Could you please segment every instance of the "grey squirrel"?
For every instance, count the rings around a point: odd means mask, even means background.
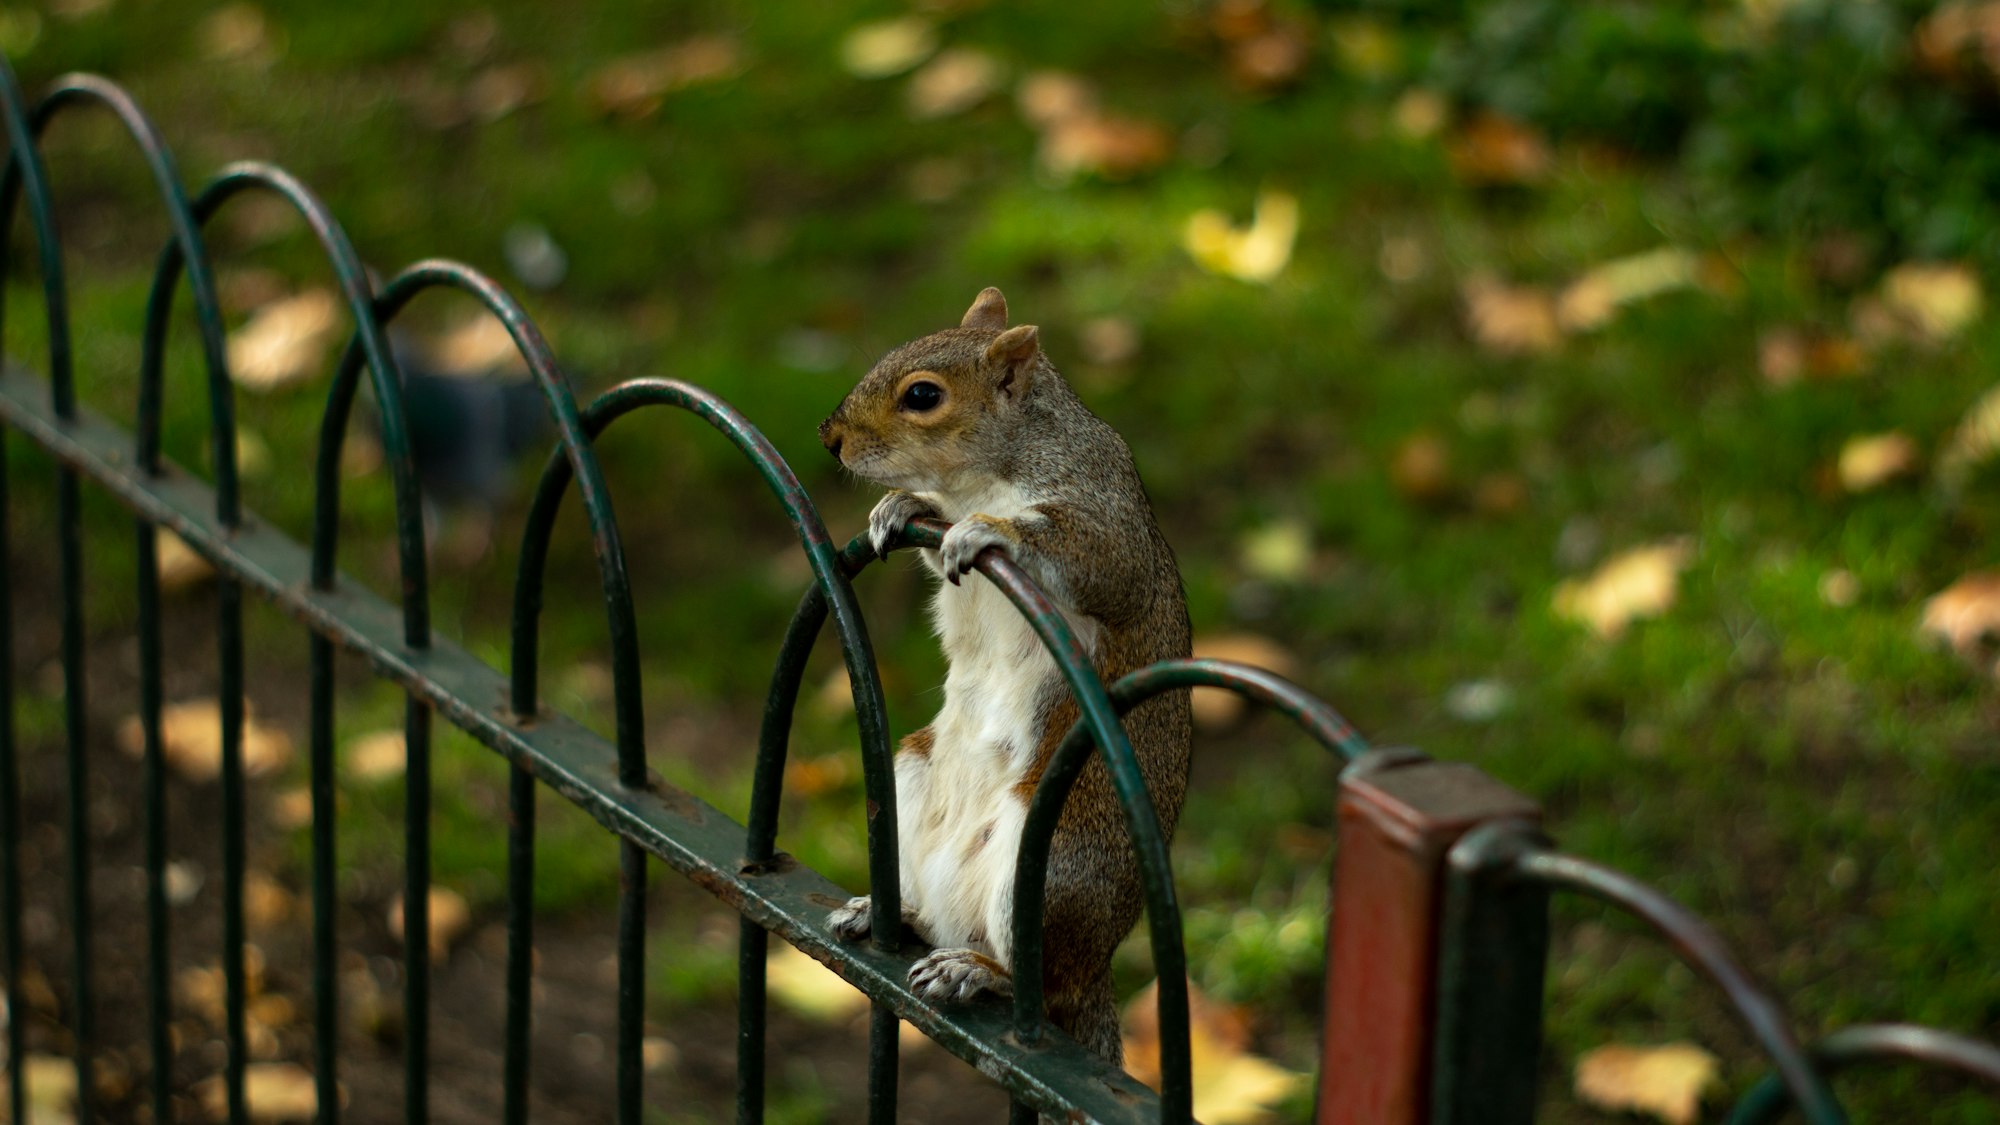
[[[1114,429],[1090,412],[1042,353],[1035,325],[1009,326],[1001,291],[987,287],[955,327],[906,343],[881,359],[819,428],[821,442],[850,472],[891,489],[869,515],[869,537],[879,556],[908,519],[933,516],[952,523],[939,548],[921,552],[940,581],[932,612],[948,663],[943,706],[931,724],[903,739],[895,768],[904,921],[937,948],[911,968],[909,982],[930,1003],[963,1001],[981,992],[1011,994],[1011,920],[1017,852],[1028,803],[1056,747],[1080,713],[1052,658],[1019,612],[988,581],[960,581],[982,550],[993,546],[1021,566],[1061,609],[1106,684],[1150,662],[1190,655],[1191,636],[1182,581],[1127,447]],[[1094,758],[1079,778],[1055,833],[1047,879],[1045,990],[1049,1019],[1099,1056],[1117,1065],[1122,1053],[1110,967],[1112,952],[1138,919],[1143,901],[1136,858],[1108,773]],[[1151,699],[1124,719],[1163,830],[1171,835],[1186,793],[1191,726],[1188,694],[1182,691]],[[828,924],[839,939],[856,941],[870,933],[869,899],[861,896],[832,913]]]

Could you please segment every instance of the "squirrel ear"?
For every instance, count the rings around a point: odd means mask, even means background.
[[[990,343],[986,351],[986,359],[1000,369],[996,390],[1015,397],[1028,390],[1034,371],[1034,361],[1039,355],[1038,328],[1034,325],[1021,325],[1004,331]]]
[[[1005,299],[999,288],[987,287],[980,292],[961,320],[961,327],[1000,330],[1006,328],[1007,308]]]

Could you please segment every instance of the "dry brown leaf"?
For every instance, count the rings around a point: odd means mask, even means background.
[[[246,1067],[244,1073],[244,1093],[251,1119],[258,1121],[309,1121],[315,1117],[317,1109],[316,1087],[313,1074],[295,1063],[255,1063]],[[194,1089],[204,1112],[213,1120],[219,1121],[228,1119],[227,1088],[220,1075],[204,1080]],[[344,1104],[346,1100],[344,1089],[339,1100]]]
[[[1925,602],[1920,629],[1943,640],[1962,656],[1978,656],[1989,638],[2000,636],[2000,570],[1969,573]]]
[[[1109,180],[1125,179],[1160,166],[1172,153],[1172,141],[1165,128],[1153,122],[1104,113],[1093,113],[1056,120],[1043,133],[1037,157],[1043,169],[1055,178],[1065,180],[1080,174],[1096,175]]]
[[[1940,77],[1955,80],[1974,80],[1989,88],[2000,74],[2000,3],[1986,2],[1955,2],[1940,4],[1918,24],[1912,37],[1914,53],[1921,68]]]
[[[907,91],[908,106],[913,117],[927,119],[956,115],[974,107],[999,89],[1004,78],[1004,70],[998,59],[988,53],[968,48],[954,48],[940,53],[912,76]]]
[[[1091,318],[1083,324],[1079,332],[1079,342],[1085,358],[1092,364],[1105,367],[1121,367],[1136,359],[1142,345],[1141,330],[1135,322],[1127,318],[1115,316]]]
[[[1572,332],[1590,331],[1607,323],[1619,308],[1652,296],[1698,285],[1703,267],[1700,256],[1684,248],[1669,246],[1604,263],[1590,270],[1564,290],[1557,304],[1557,321],[1563,329]]]
[[[1907,324],[1913,336],[1921,340],[1936,342],[1953,338],[1978,319],[1983,307],[1983,292],[1977,276],[1965,265],[1953,263],[1907,263],[1891,270],[1883,279],[1879,295],[1884,305]]]
[[[1508,516],[1516,514],[1525,509],[1530,499],[1530,489],[1527,480],[1518,473],[1496,472],[1482,475],[1473,487],[1472,500],[1474,508],[1485,514],[1495,516]]]
[[[158,533],[156,554],[160,587],[163,592],[171,594],[188,590],[212,578],[215,573],[213,566],[204,558],[198,554],[178,535],[171,531],[163,529]]]
[[[167,705],[161,713],[162,754],[168,766],[191,780],[204,781],[218,778],[221,768],[221,713],[218,701],[212,698]],[[282,731],[257,723],[246,702],[242,733],[241,753],[245,776],[258,777],[277,771],[291,760],[292,742]],[[136,758],[144,755],[144,732],[138,715],[125,718],[118,730],[118,742],[127,754]]]
[[[1290,261],[1299,226],[1299,207],[1296,197],[1286,192],[1267,189],[1260,194],[1252,221],[1248,228],[1237,228],[1222,212],[1208,208],[1191,215],[1184,230],[1183,245],[1200,266],[1211,272],[1251,282],[1267,283],[1276,278]]]
[[[1063,121],[1096,115],[1098,108],[1096,96],[1087,82],[1072,73],[1053,70],[1041,70],[1026,75],[1016,87],[1016,101],[1023,118],[1036,129],[1047,129]]]
[[[911,70],[931,56],[938,47],[937,29],[930,20],[913,15],[861,25],[855,28],[843,39],[840,52],[843,65],[850,73],[863,78],[886,78]]]
[[[432,963],[441,963],[447,959],[451,948],[471,925],[471,911],[464,897],[447,888],[434,885],[428,889],[429,919],[428,946]],[[392,935],[400,943],[404,933],[404,898],[399,894],[391,905],[387,921]]]
[[[1588,578],[1566,580],[1558,585],[1553,596],[1553,608],[1559,616],[1586,624],[1602,638],[1616,638],[1632,620],[1659,616],[1672,606],[1677,597],[1679,573],[1693,560],[1693,543],[1682,537],[1628,550],[1604,562]]]
[[[1843,487],[1852,493],[1868,491],[1915,471],[1919,460],[1919,453],[1913,440],[1898,430],[1880,434],[1855,436],[1844,444],[1837,461],[1837,473]]]
[[[1553,300],[1547,290],[1534,286],[1509,286],[1488,275],[1476,275],[1466,281],[1462,288],[1468,326],[1475,341],[1483,347],[1500,354],[1527,355],[1552,351],[1561,343],[1562,333]]]
[[[1544,179],[1552,168],[1553,160],[1548,146],[1540,135],[1521,123],[1497,114],[1483,113],[1466,123],[1450,140],[1447,154],[1454,173],[1462,182],[1477,186],[1532,185]]]
[[[405,771],[407,763],[407,750],[404,732],[397,729],[385,729],[358,737],[344,748],[341,757],[346,774],[365,781],[379,781],[401,776]]]
[[[1673,1125],[1691,1125],[1698,1118],[1702,1095],[1718,1079],[1719,1061],[1704,1049],[1689,1043],[1673,1043],[1642,1047],[1611,1045],[1585,1052],[1577,1061],[1574,1080],[1577,1097],[1593,1106],[1613,1112],[1635,1112],[1650,1115]]]
[[[309,788],[301,786],[278,793],[272,803],[274,821],[279,827],[291,829],[303,828],[309,825],[312,819],[312,797]]]
[[[787,762],[784,773],[784,788],[786,793],[807,798],[841,790],[850,785],[856,776],[856,759],[850,755],[829,754],[811,758],[793,758]]]
[[[339,303],[331,290],[318,288],[272,302],[259,309],[244,326],[229,335],[227,349],[231,378],[246,388],[263,391],[279,388],[304,378],[323,363],[340,330]]]
[[[1193,656],[1200,659],[1224,660],[1264,668],[1288,679],[1295,678],[1298,670],[1297,660],[1287,648],[1271,638],[1251,633],[1227,633],[1199,636],[1193,642]],[[1225,729],[1240,719],[1248,711],[1248,703],[1235,693],[1217,688],[1195,688],[1191,696],[1194,722],[1204,730]]]
[[[1190,985],[1189,999],[1191,1075],[1195,1117],[1215,1125],[1242,1125],[1269,1120],[1273,1106],[1309,1081],[1310,1076],[1285,1069],[1270,1060],[1248,1053],[1249,1021],[1245,1009],[1212,1000]],[[1135,996],[1123,1011],[1125,1066],[1134,1077],[1157,1090],[1162,1085],[1157,1010],[1157,982]]]
[[[1424,430],[1408,435],[1397,447],[1392,456],[1389,467],[1390,480],[1397,493],[1409,500],[1426,503],[1440,500],[1449,493],[1452,484],[1450,450],[1445,440],[1434,431]]]
[[[664,47],[618,57],[595,72],[589,80],[589,97],[600,113],[632,119],[648,118],[659,110],[667,96],[684,89],[725,80],[739,74],[744,67],[740,42],[727,35],[701,35]]]
[[[766,967],[767,987],[771,996],[790,1009],[808,1018],[824,1022],[839,1022],[850,1018],[867,1009],[869,1002],[866,996],[827,967],[786,942],[774,942]]]
[[[256,930],[267,930],[283,925],[298,914],[297,898],[286,888],[268,875],[253,872],[247,876],[243,888],[244,918],[249,927]]]
[[[475,118],[488,123],[500,120],[516,110],[539,101],[546,96],[548,81],[544,67],[536,61],[488,67],[478,73],[468,85],[463,96],[465,106]]]
[[[1768,330],[1761,335],[1758,342],[1758,367],[1760,375],[1772,386],[1785,386],[1796,382],[1805,375],[1807,360],[1807,340],[1797,328],[1779,327]]]

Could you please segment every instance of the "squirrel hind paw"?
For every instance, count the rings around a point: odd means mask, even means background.
[[[961,948],[935,950],[915,963],[908,974],[908,982],[922,999],[931,1004],[966,1002],[984,991],[1003,997],[1012,995],[1011,975],[1007,969],[992,958],[974,950]]]
[[[847,903],[831,912],[827,920],[828,928],[837,939],[844,941],[857,941],[869,936],[871,932],[871,900],[867,895],[849,899]]]

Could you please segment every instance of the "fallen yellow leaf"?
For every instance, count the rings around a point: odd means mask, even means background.
[[[1232,661],[1266,669],[1290,679],[1297,676],[1297,660],[1287,648],[1270,638],[1252,633],[1227,633],[1195,638],[1192,655],[1197,658]],[[1218,688],[1195,688],[1191,695],[1194,723],[1206,730],[1225,729],[1246,714],[1249,705],[1240,695]]]
[[[1688,249],[1668,246],[1602,264],[1590,270],[1564,290],[1557,303],[1557,319],[1562,328],[1571,332],[1587,331],[1605,325],[1620,307],[1666,292],[1693,287],[1699,283],[1702,266],[1700,257]]]
[[[850,73],[862,78],[886,78],[912,69],[936,52],[938,41],[935,25],[925,18],[911,16],[869,23],[856,27],[843,40],[840,53],[843,65]]]
[[[204,558],[198,554],[178,535],[171,531],[162,529],[158,534],[156,552],[160,589],[166,593],[175,593],[192,588],[212,578],[215,572],[213,566]]]
[[[1299,208],[1297,198],[1286,192],[1266,189],[1260,196],[1249,228],[1236,228],[1222,212],[1207,208],[1189,217],[1184,233],[1183,244],[1200,266],[1212,272],[1252,282],[1267,283],[1281,273],[1290,260],[1299,227]]]
[[[471,926],[471,914],[469,906],[464,898],[450,889],[434,885],[428,889],[429,919],[428,947],[432,963],[440,963],[447,959],[452,946]],[[404,898],[399,894],[392,902],[388,918],[391,934],[398,942],[402,941],[404,932]]]
[[[1906,435],[1897,430],[1881,434],[1857,436],[1845,443],[1838,457],[1837,472],[1842,485],[1848,492],[1857,493],[1872,490],[1896,478],[1914,472],[1918,461],[1918,451],[1914,442]]]
[[[343,748],[341,759],[346,773],[361,780],[378,781],[400,776],[404,773],[407,763],[407,748],[404,732],[397,729],[386,729],[361,736]]]
[[[243,327],[230,334],[227,344],[228,363],[232,379],[249,389],[265,391],[279,388],[306,377],[321,364],[340,330],[339,303],[331,291],[320,287],[260,307]]]
[[[162,755],[168,767],[197,782],[216,779],[221,771],[221,712],[217,699],[203,699],[164,706],[161,716]],[[246,702],[242,731],[241,754],[245,776],[258,777],[277,771],[290,761],[292,750],[290,738],[281,731],[256,722]],[[126,717],[118,729],[118,742],[127,755],[137,758],[144,754],[144,735],[139,716]]]
[[[787,943],[773,942],[766,969],[767,987],[771,996],[801,1015],[824,1022],[838,1022],[857,1015],[868,1007],[868,997],[824,965]]]
[[[259,1121],[308,1121],[316,1117],[317,1103],[315,1079],[311,1072],[298,1065],[289,1063],[259,1063],[246,1066],[244,1073],[244,1091],[250,1118]],[[227,1088],[220,1075],[200,1082],[195,1091],[204,1112],[212,1120],[227,1120]],[[343,1089],[338,1099],[344,1104],[346,1100]]]
[[[1888,309],[1906,321],[1918,338],[1936,342],[1954,337],[1978,318],[1984,305],[1980,281],[1967,266],[1951,263],[1909,263],[1894,268],[1883,278],[1880,297]]]
[[[1678,538],[1628,550],[1606,561],[1587,578],[1566,580],[1558,585],[1553,596],[1553,608],[1558,615],[1587,625],[1602,638],[1616,638],[1632,620],[1662,615],[1676,601],[1679,575],[1692,559],[1694,546],[1687,538]]]
[[[1245,1009],[1212,1000],[1190,985],[1189,995],[1191,1075],[1195,1117],[1212,1125],[1243,1125],[1270,1120],[1272,1107],[1308,1081],[1310,1076],[1288,1070],[1269,1060],[1249,1053],[1249,1020]],[[1157,1090],[1162,1083],[1155,983],[1139,993],[1124,1009],[1124,1045],[1127,1069],[1136,1078]]]
[[[1650,1115],[1673,1125],[1691,1125],[1698,1117],[1703,1092],[1717,1080],[1719,1065],[1717,1059],[1704,1049],[1686,1042],[1644,1047],[1612,1045],[1585,1052],[1576,1063],[1574,1083],[1578,1098],[1592,1105],[1613,1112],[1636,1112]]]

